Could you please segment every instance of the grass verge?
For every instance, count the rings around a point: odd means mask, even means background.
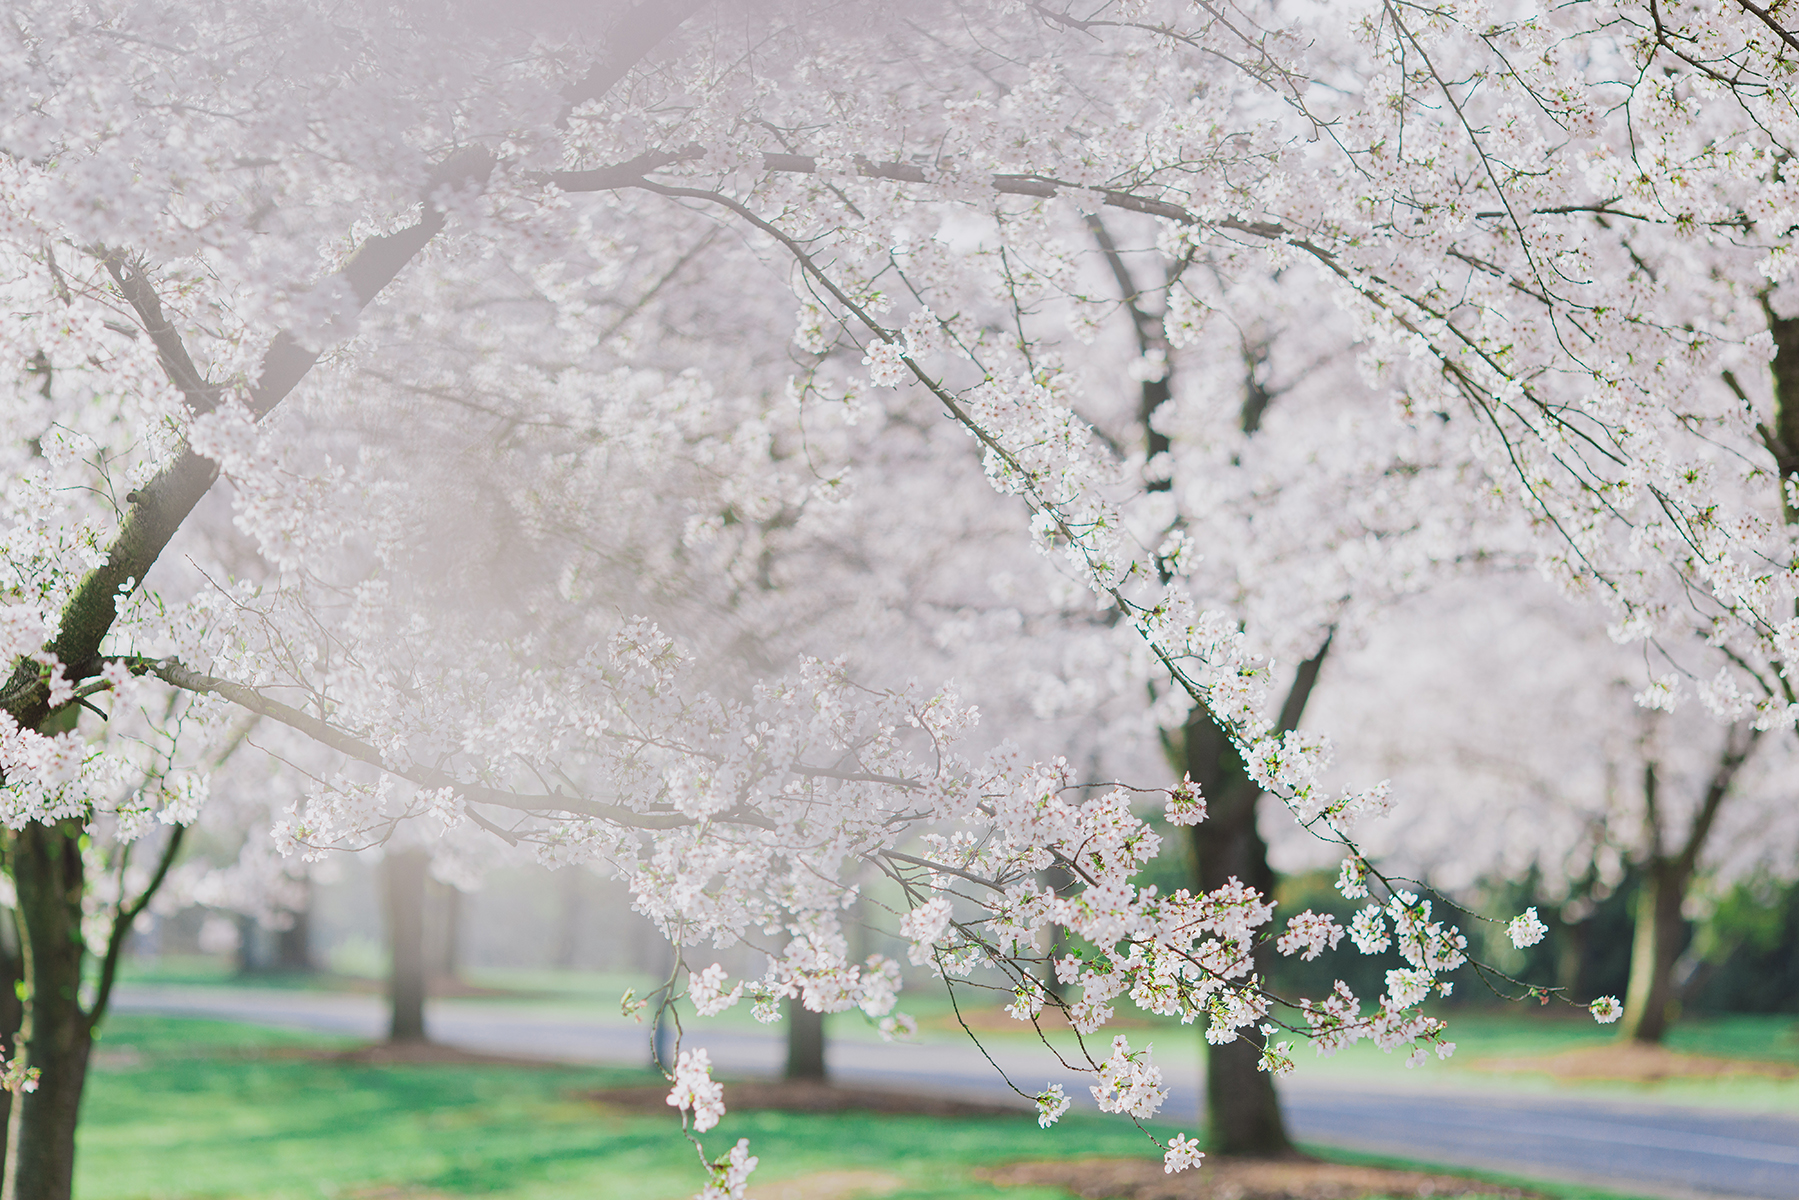
[[[79,1140],[76,1191],[84,1200],[222,1197],[266,1198],[485,1195],[531,1200],[602,1196],[619,1200],[665,1200],[694,1194],[704,1180],[674,1117],[611,1112],[582,1097],[593,1089],[650,1083],[655,1077],[643,1071],[443,1064],[369,1066],[329,1058],[343,1041],[216,1021],[119,1015],[108,1022],[88,1088]],[[889,1200],[1046,1200],[1061,1193],[1041,1189],[1000,1189],[970,1176],[974,1166],[1023,1158],[1140,1154],[1153,1149],[1132,1126],[1099,1119],[1072,1120],[1054,1134],[1040,1130],[1030,1117],[943,1120],[858,1113],[734,1112],[704,1140],[715,1155],[745,1136],[764,1163],[758,1183],[829,1171],[874,1171],[900,1180]]]
[[[703,1181],[695,1153],[681,1136],[673,1113],[649,1115],[607,1108],[587,1098],[596,1089],[651,1085],[659,1077],[636,1070],[463,1064],[365,1064],[332,1058],[353,1041],[206,1019],[121,1015],[108,1020],[89,1084],[80,1136],[76,1191],[84,1200],[166,1200],[231,1196],[269,1200],[306,1197],[382,1200],[444,1196],[489,1196],[533,1200],[601,1196],[623,1200],[669,1200],[692,1195]],[[882,1114],[735,1111],[704,1140],[714,1155],[746,1136],[763,1163],[752,1194],[781,1196],[780,1181],[830,1174],[888,1180],[878,1193],[890,1200],[1067,1200],[1067,1192],[1045,1187],[1003,1188],[975,1177],[976,1169],[1012,1161],[1156,1154],[1136,1128],[1117,1120],[1071,1114],[1055,1132],[1041,1131],[1029,1116],[943,1119]],[[1563,1200],[1618,1200],[1619,1192],[1459,1171]],[[1331,1149],[1315,1151],[1330,1161],[1440,1171],[1433,1165]],[[801,1186],[794,1196],[824,1198]]]

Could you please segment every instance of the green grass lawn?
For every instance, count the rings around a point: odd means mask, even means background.
[[[590,1088],[654,1082],[646,1071],[442,1065],[367,1066],[303,1057],[306,1051],[332,1048],[331,1040],[242,1025],[177,1018],[116,1017],[109,1021],[82,1115],[76,1193],[83,1200],[165,1197],[349,1197],[389,1188],[534,1200],[568,1197],[658,1200],[694,1194],[704,1180],[674,1117],[611,1114],[581,1097]],[[704,1140],[718,1154],[745,1136],[764,1163],[759,1182],[829,1170],[876,1170],[904,1181],[894,1200],[1048,1199],[1055,1191],[991,1188],[968,1175],[971,1166],[1026,1158],[1155,1152],[1133,1126],[1097,1118],[1071,1119],[1056,1133],[1044,1132],[1029,1116],[948,1121],[851,1113],[826,1115],[753,1112],[731,1115]]]
[[[704,1179],[673,1115],[637,1115],[605,1110],[583,1097],[592,1088],[653,1082],[657,1077],[639,1071],[470,1065],[369,1066],[318,1057],[347,1043],[324,1037],[202,1019],[119,1016],[108,1021],[90,1078],[81,1127],[76,1194],[82,1200],[223,1197],[227,1198],[497,1196],[513,1200],[591,1199],[664,1200],[694,1195]],[[1124,1121],[1074,1114],[1054,1131],[1041,1131],[1030,1117],[943,1120],[885,1115],[733,1112],[705,1141],[715,1155],[745,1136],[763,1163],[755,1178],[760,1184],[827,1171],[873,1171],[900,1181],[889,1200],[1069,1200],[1066,1193],[1042,1188],[998,1189],[973,1177],[973,1168],[1023,1159],[1158,1154],[1140,1132]],[[1591,1200],[1605,1193],[1548,1184],[1540,1189],[1561,1200]]]

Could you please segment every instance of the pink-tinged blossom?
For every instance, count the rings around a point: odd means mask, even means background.
[[[723,988],[727,971],[719,964],[715,963],[700,972],[689,974],[688,994],[698,1014],[702,1016],[715,1016],[734,1006],[742,995],[742,983],[735,985],[727,993]]]
[[[917,1032],[917,1023],[915,1018],[906,1013],[898,1013],[880,1018],[876,1025],[877,1032],[884,1042],[908,1041],[915,1037]]]
[[[1388,994],[1394,1007],[1403,1009],[1414,1007],[1427,997],[1434,981],[1429,972],[1420,970],[1407,970],[1395,969],[1386,972],[1385,979]]]
[[[877,342],[870,347],[867,355],[863,360],[864,365],[869,367],[869,382],[876,387],[894,387],[905,381],[911,375],[905,364],[905,352],[900,346],[892,342]]]
[[[1207,807],[1198,785],[1191,780],[1190,776],[1184,775],[1181,783],[1169,791],[1164,814],[1170,824],[1178,826],[1191,826],[1204,821],[1207,814]]]
[[[1197,1141],[1188,1138],[1183,1134],[1177,1133],[1169,1142],[1164,1156],[1165,1174],[1177,1173],[1200,1165],[1205,1156]]]
[[[915,360],[921,360],[942,349],[943,339],[941,327],[937,318],[927,307],[912,311],[903,329],[906,346],[905,355]]]
[[[1151,1060],[1151,1046],[1132,1053],[1127,1037],[1121,1035],[1114,1037],[1111,1056],[1099,1067],[1099,1083],[1089,1088],[1101,1111],[1126,1113],[1137,1119],[1147,1119],[1154,1116],[1166,1098],[1167,1090],[1162,1084],[1162,1072]]]
[[[708,1051],[700,1048],[680,1051],[675,1065],[673,1086],[667,1098],[668,1105],[693,1114],[693,1128],[703,1133],[715,1126],[725,1113],[722,1085],[711,1078],[711,1067]]]
[[[25,1066],[19,1053],[15,1050],[11,1056],[0,1056],[0,1089],[12,1094],[31,1093],[37,1091],[41,1077],[41,1068]]]
[[[1673,712],[1679,705],[1682,689],[1682,680],[1680,674],[1671,672],[1656,678],[1634,696],[1636,703],[1646,709]]]
[[[1308,910],[1289,918],[1287,931],[1277,939],[1276,947],[1284,955],[1290,955],[1303,949],[1302,961],[1313,961],[1328,947],[1334,949],[1346,931],[1333,917]]]
[[[1278,1078],[1291,1074],[1297,1068],[1292,1056],[1292,1043],[1276,1040],[1277,1028],[1272,1025],[1262,1025],[1260,1030],[1264,1040],[1257,1064],[1258,1069]]]
[[[743,1200],[748,1179],[759,1163],[759,1158],[748,1153],[748,1139],[739,1139],[727,1155],[710,1164],[711,1180],[699,1195],[698,1200]]]
[[[1522,915],[1512,919],[1507,926],[1507,934],[1514,946],[1521,949],[1538,944],[1548,934],[1548,927],[1540,920],[1536,907],[1528,907]]]
[[[1007,1014],[1015,1019],[1022,1021],[1032,1021],[1042,1013],[1046,997],[1043,988],[1033,980],[1027,980],[1014,988],[1013,999],[1004,1007]]]
[[[48,689],[47,702],[51,708],[59,708],[66,704],[74,697],[75,683],[67,677],[64,664],[53,659],[48,659]]]
[[[1370,905],[1359,911],[1352,919],[1350,927],[1350,936],[1359,951],[1367,956],[1384,952],[1391,943],[1386,931],[1386,925],[1379,905]]]
[[[1071,1101],[1060,1084],[1050,1084],[1046,1090],[1038,1094],[1035,1099],[1039,1127],[1046,1128],[1053,1126],[1070,1107]]]
[[[53,628],[36,606],[27,604],[0,604],[0,658],[10,664],[22,657],[34,655],[54,636]]]
[[[1367,1028],[1360,1018],[1360,1002],[1342,980],[1334,982],[1333,992],[1322,1001],[1302,1000],[1300,1007],[1316,1052],[1321,1057],[1330,1057],[1345,1046],[1352,1045],[1367,1034]]]
[[[1623,1009],[1616,997],[1606,996],[1594,1000],[1589,1006],[1589,1010],[1596,1022],[1603,1024],[1615,1023],[1622,1015]]]
[[[933,962],[935,950],[950,928],[951,906],[948,899],[939,896],[910,911],[901,921],[899,934],[910,942],[908,958],[915,965],[926,965]]]

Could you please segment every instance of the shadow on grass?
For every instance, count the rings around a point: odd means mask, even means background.
[[[692,1195],[704,1181],[697,1153],[682,1136],[676,1112],[640,1114],[612,1112],[588,1098],[599,1089],[653,1086],[659,1077],[647,1071],[458,1064],[360,1064],[327,1057],[350,1042],[224,1022],[162,1017],[119,1017],[110,1022],[85,1102],[79,1142],[77,1192],[86,1200],[146,1200],[153,1197],[349,1197],[379,1189],[527,1198],[590,1197],[649,1200]],[[1134,1127],[1100,1119],[1074,1120],[1053,1134],[1040,1130],[1029,1115],[941,1120],[881,1113],[734,1112],[703,1140],[713,1156],[746,1137],[764,1165],[759,1181],[828,1170],[867,1169],[893,1174],[905,1187],[893,1197],[993,1197],[1006,1194],[966,1176],[967,1167],[1026,1158],[1155,1152]]]
[[[89,1086],[78,1145],[77,1192],[84,1200],[162,1200],[227,1196],[254,1199],[503,1196],[511,1200],[666,1200],[692,1196],[705,1181],[697,1153],[683,1137],[675,1111],[621,1111],[593,1101],[598,1090],[663,1086],[651,1071],[454,1063],[359,1063],[336,1058],[352,1041],[213,1020],[124,1016],[109,1021]],[[1159,1150],[1128,1122],[1072,1113],[1055,1131],[1040,1130],[1031,1115],[934,1117],[864,1112],[751,1110],[733,1112],[703,1140],[715,1157],[744,1137],[763,1163],[755,1178],[760,1195],[781,1181],[832,1173],[892,1178],[882,1200],[1064,1200],[1068,1192],[1049,1186],[1005,1188],[973,1176],[976,1168],[1027,1161],[1159,1157]],[[1615,1194],[1588,1188],[1456,1171],[1565,1200],[1615,1200]],[[1422,1164],[1329,1150],[1321,1158],[1418,1170]]]

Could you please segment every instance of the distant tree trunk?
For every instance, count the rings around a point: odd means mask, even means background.
[[[92,1042],[92,1027],[78,1000],[85,949],[81,927],[84,882],[80,822],[65,821],[53,826],[30,822],[12,835],[11,867],[16,888],[30,1000],[23,1018],[28,1063],[42,1071],[37,1090],[14,1097],[3,1193],[6,1200],[69,1200],[72,1190],[76,1120]]]
[[[784,1079],[823,1081],[827,1078],[825,1025],[824,1014],[810,1011],[797,998],[786,1001],[788,1031],[786,1064]]]
[[[428,880],[426,885],[428,902],[426,913],[425,944],[427,948],[427,978],[451,983],[460,977],[460,961],[459,954],[462,892],[453,886]]]
[[[308,920],[310,903],[310,884],[306,884],[306,899],[301,908],[286,914],[290,923],[284,928],[277,929],[266,926],[254,916],[240,913],[235,919],[238,932],[237,969],[239,974],[261,974],[271,972],[310,972],[313,968],[310,955]]]
[[[561,908],[559,916],[557,943],[553,960],[555,966],[565,969],[575,967],[583,905],[583,872],[577,867],[564,867],[561,873]]]
[[[424,1006],[426,995],[426,966],[424,948],[424,915],[428,856],[424,850],[389,851],[383,864],[390,952],[388,995],[390,1006],[390,1042],[426,1041]]]
[[[651,993],[655,1016],[651,1034],[651,1048],[652,1064],[664,1072],[673,1071],[674,1022],[668,1016],[667,998],[671,993],[660,991],[661,987],[669,981],[678,961],[676,947],[661,938],[647,919],[643,924],[653,939],[648,954],[656,990]]]
[[[255,918],[247,914],[235,914],[233,920],[237,931],[236,970],[237,975],[255,974],[267,965],[261,961],[258,944],[259,927]]]
[[[1636,924],[1632,947],[1631,968],[1621,1034],[1627,1038],[1644,1043],[1659,1043],[1676,1014],[1674,1010],[1674,966],[1682,948],[1686,931],[1681,911],[1688,882],[1672,859],[1657,859],[1647,864],[1635,904]]]
[[[1047,961],[1044,967],[1042,984],[1046,992],[1057,1001],[1066,1003],[1066,989],[1055,972],[1055,962],[1066,955],[1067,948],[1065,931],[1062,926],[1051,924],[1049,942],[1045,952]],[[1040,872],[1040,883],[1058,896],[1063,895],[1073,882],[1073,877],[1067,869],[1059,865],[1053,865]]]
[[[1686,933],[1681,910],[1700,857],[1722,804],[1736,775],[1762,736],[1759,731],[1741,723],[1728,730],[1701,803],[1684,842],[1673,854],[1666,849],[1664,823],[1659,800],[1658,767],[1653,760],[1644,765],[1644,809],[1649,844],[1638,895],[1629,980],[1619,1036],[1642,1043],[1660,1043],[1676,1014],[1674,970]]]
[[[274,966],[281,971],[310,973],[315,969],[311,954],[310,933],[310,914],[312,902],[312,887],[309,881],[302,885],[304,889],[304,899],[300,907],[291,912],[291,924],[275,933]]]
[[[1184,730],[1182,768],[1198,784],[1207,804],[1208,818],[1191,829],[1197,887],[1212,892],[1234,878],[1271,896],[1276,879],[1267,859],[1267,847],[1257,828],[1257,801],[1261,794],[1231,742],[1203,709],[1194,709]],[[1259,1033],[1249,1032],[1226,1044],[1206,1047],[1206,1097],[1209,1145],[1216,1154],[1274,1156],[1294,1153],[1271,1074],[1259,1068],[1262,1047]],[[1318,653],[1301,664],[1281,710],[1278,730],[1296,729],[1331,643],[1328,637]],[[1255,951],[1255,970],[1265,975],[1269,950],[1264,944]]]

